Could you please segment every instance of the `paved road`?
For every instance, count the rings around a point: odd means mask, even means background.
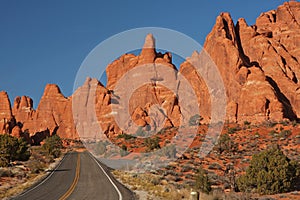
[[[15,198],[13,199],[20,200],[66,200],[64,199],[73,200],[85,200],[83,199],[92,200],[130,200],[134,199],[132,192],[114,179],[105,165],[102,164],[91,156],[88,152],[76,153],[78,152],[71,152],[66,155],[58,167],[45,179],[36,186]]]

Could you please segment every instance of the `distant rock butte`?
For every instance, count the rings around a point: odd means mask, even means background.
[[[110,138],[129,130],[131,124],[144,127],[148,125],[154,126],[153,117],[161,124],[155,124],[163,127],[180,125],[181,111],[177,97],[172,90],[160,83],[164,74],[159,74],[156,69],[160,66],[168,66],[171,72],[168,76],[169,80],[177,82],[179,73],[187,79],[195,92],[199,106],[199,110],[204,122],[210,122],[211,102],[209,92],[204,80],[196,71],[192,64],[186,61],[181,64],[178,72],[172,61],[172,55],[168,53],[161,54],[155,50],[155,40],[152,34],[147,34],[141,55],[125,54],[107,66],[106,72],[108,81],[106,88],[96,79],[87,78],[84,84],[75,91],[73,95],[67,98],[61,92],[58,86],[53,84],[48,84],[36,110],[33,109],[33,100],[26,96],[16,97],[12,107],[6,92],[0,92],[0,133],[8,133],[18,137],[23,137],[32,143],[38,143],[47,136],[57,134],[64,138],[76,139],[80,136],[88,138],[97,138],[100,129]],[[300,14],[300,2],[287,2],[276,9],[262,14],[257,19],[255,25],[249,26],[244,19],[239,19],[235,25],[229,13],[222,13],[217,17],[215,25],[205,40],[204,48],[216,65],[223,79],[227,97],[226,120],[230,122],[242,123],[246,121],[253,123],[260,123],[267,120],[280,121],[285,119],[294,120],[300,118]],[[121,84],[117,84],[125,79],[128,72],[138,69],[139,66],[146,66],[144,74],[153,73],[154,79],[133,91],[129,101],[129,118],[125,120],[125,127],[120,128],[115,118],[113,107],[121,107],[118,97],[127,93],[126,87],[133,83],[130,78]],[[196,51],[190,58],[200,56]],[[154,105],[162,108],[155,111]],[[135,75],[142,78],[141,73]]]

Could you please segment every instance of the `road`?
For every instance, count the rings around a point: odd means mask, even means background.
[[[19,200],[85,200],[83,199],[92,200],[130,200],[134,199],[132,192],[115,180],[113,176],[110,173],[107,167],[95,159],[87,152],[71,152],[65,155],[65,156],[56,169],[51,172],[47,177],[38,184],[20,195],[12,199]]]

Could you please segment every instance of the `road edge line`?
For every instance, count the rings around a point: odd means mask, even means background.
[[[120,191],[113,181],[112,181],[111,177],[107,174],[103,168],[99,163],[94,156],[90,155],[94,160],[103,172],[114,187],[116,190],[119,196],[119,200],[122,200],[123,199],[122,195]]]

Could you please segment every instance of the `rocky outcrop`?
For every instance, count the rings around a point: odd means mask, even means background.
[[[9,98],[7,93],[3,91],[1,91],[0,94],[0,133],[7,133],[11,132],[12,129],[14,125],[14,119],[11,110],[11,106]]]
[[[176,84],[177,71],[176,67],[172,64],[172,57],[170,53],[157,53],[155,49],[155,40],[152,34],[147,34],[144,45],[141,51],[140,55],[136,56],[132,54],[125,54],[108,66],[106,70],[107,78],[107,88],[111,91],[113,91],[112,99],[113,107],[117,110],[118,113],[129,113],[129,115],[124,117],[122,124],[122,130],[128,133],[132,133],[130,127],[133,123],[137,126],[146,126],[154,128],[158,126],[178,126],[180,123],[180,110],[178,106],[178,101],[175,94],[171,89],[164,86],[165,79]],[[159,116],[161,124],[154,125],[151,119]],[[121,101],[127,101],[121,103],[118,97],[122,96],[129,95],[131,99],[121,98]],[[127,105],[120,105],[119,107],[122,108],[126,107],[129,109],[121,110],[115,105],[124,103]],[[154,105],[161,108],[162,109],[154,109]],[[116,130],[115,125],[109,129]],[[165,74],[166,71],[170,72],[169,74]],[[131,91],[130,88],[134,88],[136,89]]]
[[[44,93],[38,106],[32,122],[24,123],[24,129],[28,129],[30,133],[31,132],[35,133],[44,131],[48,129],[51,135],[53,134],[57,134],[64,138],[74,138],[75,134],[75,130],[73,125],[72,108],[72,101],[68,98],[64,97],[60,90],[58,86],[53,84],[48,84],[45,88]]]
[[[292,119],[300,115],[300,98],[298,88],[299,88],[300,66],[300,52],[299,48],[300,42],[300,2],[286,2],[276,10],[271,11],[262,14],[257,18],[256,25],[252,27],[247,26],[242,19],[237,24],[237,30],[240,36],[241,46],[250,63],[256,63],[263,70],[268,82],[274,89],[279,100],[283,104],[284,117]],[[254,37],[249,37],[249,32],[256,35]]]
[[[197,71],[195,67],[192,62],[186,61],[180,65],[180,71],[179,69],[180,74],[184,76],[191,86],[195,93],[199,106],[199,112],[203,120],[204,123],[209,123],[211,118],[211,106],[210,95],[206,84],[203,78]],[[192,57],[196,57],[199,55],[195,52],[192,56]]]
[[[74,121],[76,129],[80,134],[80,138],[89,138],[98,139],[100,136],[99,132],[100,130],[104,132],[108,135],[111,134],[115,134],[117,126],[116,127],[113,118],[111,114],[111,110],[110,103],[111,95],[110,91],[105,88],[99,81],[95,79],[87,78],[84,84],[76,90],[72,97],[73,99],[73,111]]]
[[[33,115],[34,117],[35,112],[33,108],[33,102],[31,98],[27,96],[25,96],[19,97],[19,96],[15,98],[14,103],[12,110],[12,114],[13,114],[17,122],[21,122],[33,120]]]
[[[176,70],[176,68],[172,63],[172,58],[171,54],[167,52],[167,53],[163,54],[161,53],[157,53],[155,49],[155,39],[154,39],[152,34],[148,34],[146,37],[144,45],[141,51],[140,55],[137,56],[133,54],[127,54],[123,55],[118,59],[109,64],[106,69],[107,79],[107,84],[106,88],[110,90],[114,89],[118,81],[127,73],[134,68],[146,66],[153,67],[158,63],[162,65],[171,67],[172,69]]]
[[[204,48],[208,53],[217,66],[223,79],[228,99],[227,114],[227,120],[234,122],[250,121],[255,123],[270,120],[279,121],[285,119],[296,120],[299,116],[299,97],[298,92],[299,84],[298,80],[300,67],[299,62],[299,45],[300,41],[299,16],[300,3],[296,2],[287,2],[276,10],[261,14],[256,21],[256,25],[248,26],[244,19],[239,19],[235,25],[228,13],[223,13],[217,18],[216,23],[212,31],[207,37]]]
[[[37,110],[33,110],[33,104],[32,99],[26,96],[16,97],[14,103],[13,108],[11,109],[9,100],[7,94],[3,92],[3,98],[1,98],[3,114],[1,117],[3,121],[6,120],[6,129],[1,132],[9,133],[17,137],[23,137],[31,143],[37,144],[43,140],[44,138],[53,134],[58,134],[60,137],[74,139],[79,137],[75,129],[73,120],[72,109],[72,103],[71,99],[63,96],[58,86],[53,84],[48,84],[45,88],[44,93],[38,106]]]

